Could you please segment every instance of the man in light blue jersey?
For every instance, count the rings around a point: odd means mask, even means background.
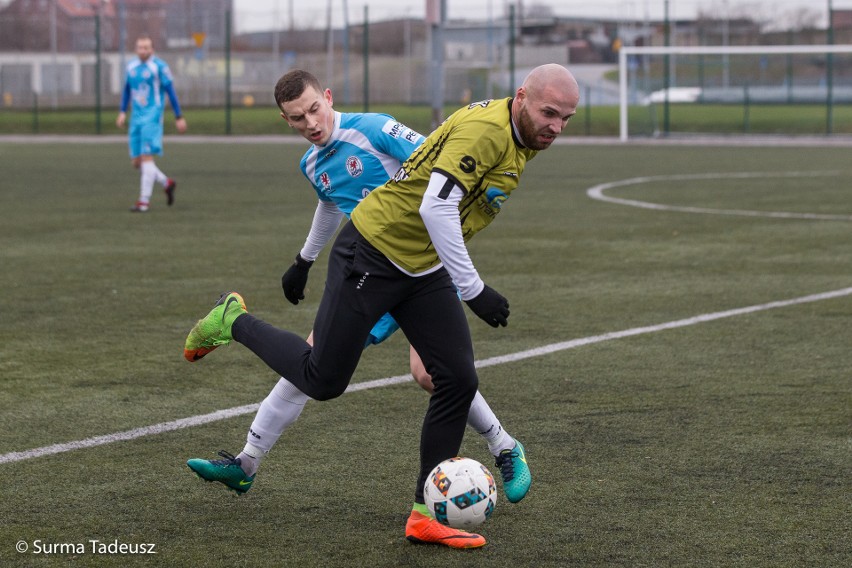
[[[401,165],[424,140],[423,136],[387,115],[371,113],[342,113],[334,111],[331,90],[322,89],[318,80],[308,72],[296,69],[284,75],[276,85],[275,98],[283,117],[293,129],[313,144],[301,159],[300,167],[319,197],[310,231],[304,245],[281,279],[285,297],[294,305],[303,299],[310,267],[337,230],[341,222],[372,189],[384,183],[398,171]],[[261,461],[287,427],[297,419],[309,398],[283,376],[262,404],[247,435],[247,444],[236,458],[222,451],[223,460],[189,460],[188,466],[205,480],[220,482],[241,494],[249,490]],[[531,480],[521,445],[507,433],[481,394],[477,392],[470,407],[467,423],[484,437],[501,473],[507,498],[514,503],[526,496]],[[431,394],[434,390],[432,379],[415,350],[410,347],[411,372],[418,384]],[[389,314],[385,314],[372,329],[366,345],[381,343],[399,327]],[[420,541],[437,541],[456,531],[447,527],[427,526],[418,531]],[[205,355],[211,350],[184,352],[188,360],[193,361]],[[433,518],[426,525],[438,524]]]
[[[126,80],[116,124],[121,129],[126,123],[128,106],[132,103],[129,131],[129,151],[133,167],[141,171],[140,195],[131,212],[148,212],[155,181],[163,186],[169,207],[173,204],[176,182],[159,170],[154,161],[154,156],[162,155],[163,115],[166,94],[169,98],[176,121],[176,128],[179,133],[186,132],[187,124],[182,115],[177,96],[174,90],[172,76],[167,63],[154,55],[151,37],[141,36],[136,41],[135,50],[137,57],[130,61],[126,68]]]

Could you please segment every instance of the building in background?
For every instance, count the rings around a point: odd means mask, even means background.
[[[151,36],[156,50],[195,47],[194,34],[203,34],[204,42],[221,49],[224,44],[226,11],[232,9],[232,0],[11,0],[0,12],[0,51],[41,52],[56,50],[61,53],[94,51],[96,47],[95,33],[98,25],[100,29],[100,47],[103,52],[133,51],[136,38],[142,35]]]
[[[101,48],[109,50],[117,49],[118,34],[115,7],[112,3],[105,3],[98,0],[13,0],[0,11],[0,50],[9,51],[42,52],[55,49],[60,52],[74,52],[91,51],[95,49],[96,18],[100,17],[100,26]]]

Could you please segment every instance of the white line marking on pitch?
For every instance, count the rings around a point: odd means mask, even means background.
[[[710,313],[650,326],[639,327],[551,344],[532,349],[476,361],[476,367],[481,368],[513,362],[597,343],[694,325],[731,317],[852,295],[852,287],[790,299],[723,311]],[[256,412],[259,407],[258,403],[232,408],[121,432],[17,452],[0,454],[0,464],[16,462],[81,449],[94,447],[120,441],[126,441],[200,425]],[[412,380],[411,374],[397,376],[352,384],[346,389],[347,393],[404,383]]]
[[[769,177],[799,177],[830,176],[837,175],[837,172],[747,172],[743,173],[718,173],[669,175],[636,177],[597,185],[587,189],[587,195],[591,198],[601,201],[647,209],[693,213],[793,219],[852,221],[852,215],[780,212],[748,210],[732,210],[668,205],[642,201],[617,198],[605,195],[604,191],[615,188],[657,181],[702,180],[715,179],[743,179]]]

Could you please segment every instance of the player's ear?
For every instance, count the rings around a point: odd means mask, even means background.
[[[324,92],[324,97],[327,102],[329,106],[333,106],[333,98],[331,90],[327,87]]]

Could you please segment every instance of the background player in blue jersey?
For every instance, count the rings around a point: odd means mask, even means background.
[[[334,111],[331,90],[322,88],[316,77],[306,71],[294,70],[284,75],[276,85],[275,98],[283,117],[293,129],[313,144],[301,159],[300,168],[312,185],[319,198],[310,231],[304,245],[281,279],[286,298],[294,305],[303,299],[309,268],[335,233],[341,222],[372,189],[382,184],[397,172],[400,166],[423,141],[423,136],[385,114],[365,113],[342,113]],[[225,455],[223,460],[190,460],[188,465],[204,479],[221,482],[241,493],[250,488],[260,462],[287,427],[297,419],[308,398],[283,376],[262,404],[248,433],[246,446],[236,458]],[[481,394],[477,392],[471,405],[468,422],[486,441],[502,474],[508,499],[515,502],[523,498],[529,488],[531,479],[526,464],[520,460],[518,443],[505,430]],[[389,314],[385,314],[371,331],[366,344],[378,344],[399,328]],[[411,371],[416,381],[428,392],[433,392],[432,380],[415,350],[410,348]]]
[[[162,155],[164,97],[168,95],[176,120],[176,128],[179,133],[186,132],[187,124],[182,115],[177,96],[174,90],[172,76],[167,63],[154,55],[152,40],[146,36],[140,36],[136,42],[135,50],[137,57],[130,61],[126,68],[126,80],[116,124],[121,129],[126,123],[128,106],[132,103],[129,130],[129,151],[133,166],[140,170],[140,195],[131,212],[147,212],[155,182],[162,184],[166,194],[168,206],[173,204],[176,182],[164,174],[155,164],[154,156]]]

